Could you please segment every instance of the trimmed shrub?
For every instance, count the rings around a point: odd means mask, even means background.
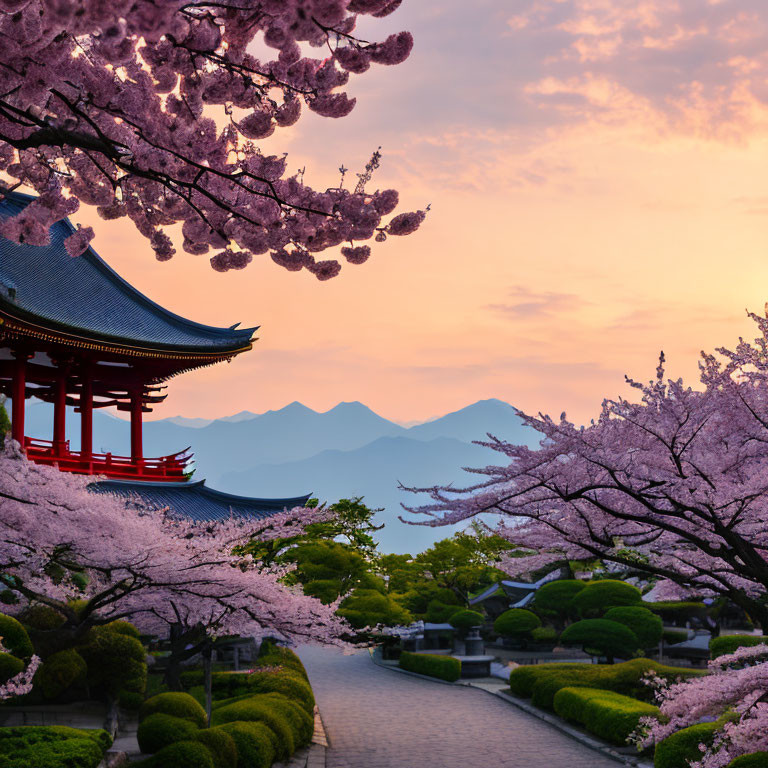
[[[88,667],[88,681],[90,685],[104,690],[110,695],[116,696],[123,690],[139,693],[143,693],[146,685],[147,671],[145,650],[140,641],[133,637],[103,628],[99,628],[91,631],[88,635],[86,643],[77,649]]]
[[[457,630],[464,632],[469,630],[474,627],[482,625],[485,620],[483,615],[477,611],[467,610],[460,610],[451,616],[448,623]]]
[[[559,635],[555,628],[547,626],[534,628],[531,632],[531,638],[534,643],[543,644],[554,644],[557,642]]]
[[[35,686],[39,688],[43,698],[49,700],[57,698],[73,685],[84,682],[86,677],[87,669],[86,663],[80,654],[74,649],[68,649],[56,653],[48,657],[35,676]]]
[[[499,635],[518,638],[528,636],[534,630],[541,627],[541,620],[533,612],[523,609],[509,609],[501,614],[495,621],[493,627],[494,631]]]
[[[262,722],[229,722],[213,729],[223,731],[233,738],[237,751],[237,768],[270,768],[275,758],[275,734]]]
[[[459,679],[461,675],[461,661],[450,656],[445,656],[429,654],[418,654],[404,651],[399,657],[399,666],[406,670],[453,682]]]
[[[662,636],[664,643],[670,645],[682,642],[688,639],[688,630],[684,630],[664,629]]]
[[[103,629],[120,634],[130,636],[140,641],[140,632],[134,625],[127,621],[121,620],[116,620],[104,625]]]
[[[580,590],[571,600],[570,607],[574,613],[582,618],[596,618],[601,616],[609,609],[616,606],[625,606],[637,604],[641,601],[641,594],[639,589],[623,581],[606,579],[586,583],[584,589]]]
[[[149,760],[142,763],[149,768],[215,768],[213,756],[206,746],[202,742],[188,740],[173,743],[165,747]]]
[[[236,746],[234,740],[230,734],[220,728],[210,728],[197,731],[194,738],[205,746],[211,754],[215,768],[236,768],[238,761],[238,755]]]
[[[618,606],[608,610],[604,615],[604,619],[622,624],[629,628],[636,636],[640,643],[639,647],[645,649],[656,646],[662,638],[663,626],[661,618],[646,608],[638,606]]]
[[[586,583],[575,579],[563,579],[544,584],[536,591],[533,603],[534,610],[542,616],[552,617],[563,620],[571,614],[572,609],[571,605],[574,597],[586,587]]]
[[[9,653],[21,659],[29,659],[34,653],[34,649],[28,634],[21,623],[15,618],[0,613],[0,638],[2,638],[2,644]]]
[[[12,728],[0,728],[0,768],[95,768],[101,761],[104,752],[111,744],[111,737],[103,730],[76,729],[62,726],[27,726]]]
[[[357,588],[346,598],[345,598],[337,611],[338,615],[346,619],[354,629],[361,629],[368,627],[374,627],[380,624],[388,626],[408,625],[412,620],[412,615],[389,596],[373,589],[365,589]]]
[[[308,680],[307,674],[302,662],[296,654],[288,648],[275,645],[275,644],[268,640],[263,641],[259,650],[258,660],[260,665],[265,666],[280,666],[292,669],[300,673],[303,678]]]
[[[430,601],[427,606],[427,611],[425,617],[425,621],[432,623],[448,623],[453,615],[463,610],[461,606],[457,605],[443,603],[439,600],[435,599]]]
[[[25,625],[35,630],[44,631],[56,630],[66,622],[66,617],[61,613],[52,607],[41,604],[35,604],[25,608],[19,617],[20,621]]]
[[[175,692],[165,692],[157,695],[145,701],[139,712],[139,722],[156,713],[161,713],[188,720],[196,724],[200,729],[207,726],[205,710],[196,700],[187,693]]]
[[[175,742],[194,739],[199,729],[196,724],[186,719],[158,712],[144,718],[139,725],[137,735],[138,742],[142,752],[152,754]]]
[[[641,681],[649,671],[654,670],[659,677],[674,683],[677,679],[704,675],[707,671],[661,665],[644,658],[640,658],[613,665],[568,663],[540,664],[520,667],[512,671],[509,680],[511,692],[516,695],[532,699],[532,703],[551,710],[555,694],[563,687],[585,687],[609,690],[640,700],[649,700],[653,698],[653,691]]]
[[[739,647],[752,647],[764,643],[768,643],[768,637],[764,636],[748,635],[723,635],[711,639],[709,645],[712,659],[735,652]]]
[[[703,618],[707,613],[707,607],[703,602],[687,601],[659,601],[657,602],[643,602],[643,606],[647,608],[661,616],[663,620],[683,623],[693,618]]]
[[[604,619],[585,619],[568,626],[561,635],[560,642],[565,645],[575,645],[580,646],[588,653],[595,655],[605,655],[611,661],[614,656],[629,658],[633,656],[640,646],[638,638],[629,628],[622,624]]]
[[[255,693],[279,693],[297,702],[308,712],[312,712],[315,705],[315,699],[311,687],[300,675],[289,671],[271,672],[261,672],[257,671],[248,676],[247,683],[249,689]]]
[[[7,653],[0,652],[0,684],[4,683],[24,670],[25,666],[24,662],[15,656]]]
[[[738,757],[728,764],[727,768],[768,768],[768,752],[762,751]]]
[[[628,737],[636,728],[641,717],[659,716],[659,707],[610,691],[600,689],[576,687],[567,687],[559,690],[553,698],[553,707],[556,713],[564,718],[581,724],[590,732],[617,745],[625,745]]]
[[[216,726],[231,722],[263,722],[277,736],[276,757],[280,760],[285,760],[295,751],[296,731],[283,712],[279,712],[274,700],[270,695],[260,695],[248,697],[237,702],[216,709],[212,716],[212,724]]]
[[[711,745],[716,732],[720,726],[719,722],[697,724],[676,732],[657,744],[654,753],[654,768],[685,768],[693,761],[698,760],[702,755],[699,744]]]

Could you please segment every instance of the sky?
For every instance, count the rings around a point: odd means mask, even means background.
[[[341,401],[359,400],[389,419],[407,421],[441,415],[483,398],[497,397],[529,412],[546,412],[584,422],[598,413],[601,399],[629,393],[623,378],[650,379],[663,349],[670,374],[696,382],[699,353],[755,336],[746,309],[762,314],[768,295],[768,10],[765,0],[444,0],[404,0],[399,10],[386,19],[371,19],[359,31],[370,40],[407,28],[417,41],[409,61],[397,67],[378,67],[350,81],[358,105],[348,117],[336,121],[307,113],[295,128],[277,133],[262,146],[271,153],[288,152],[289,169],[306,168],[305,179],[319,189],[337,185],[339,165],[360,169],[379,145],[384,159],[369,188],[398,188],[403,211],[432,207],[419,232],[378,245],[365,265],[345,265],[339,277],[322,283],[306,272],[289,273],[262,256],[242,271],[214,273],[206,258],[179,252],[169,263],[156,262],[147,243],[126,220],[103,222],[84,205],[74,219],[96,228],[95,250],[135,286],[174,312],[211,325],[261,325],[254,349],[231,362],[180,376],[170,383],[168,399],[153,415],[223,416],[242,410],[261,412],[298,400],[321,412]]]

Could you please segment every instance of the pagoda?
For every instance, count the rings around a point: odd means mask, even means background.
[[[187,320],[154,303],[114,272],[91,248],[75,259],[67,254],[63,241],[76,230],[67,219],[52,225],[48,246],[19,245],[0,236],[0,391],[12,400],[11,434],[33,462],[55,466],[61,471],[108,477],[91,488],[178,509],[195,519],[212,520],[230,514],[262,517],[282,508],[304,504],[308,496],[285,499],[253,499],[234,496],[210,489],[203,482],[187,483],[192,455],[188,448],[164,457],[144,457],[142,438],[143,415],[165,399],[165,382],[175,375],[234,358],[252,347],[254,328],[212,327]],[[130,413],[130,457],[93,451],[93,409],[111,407]],[[53,404],[53,440],[45,440],[25,434],[25,400],[31,396]],[[19,213],[35,198],[16,192],[0,192],[0,220]],[[74,451],[67,436],[65,416],[68,405],[80,414],[80,449]]]

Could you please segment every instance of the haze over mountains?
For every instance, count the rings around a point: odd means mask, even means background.
[[[427,500],[398,490],[398,482],[419,487],[452,483],[458,487],[476,482],[476,478],[460,468],[498,462],[499,454],[471,443],[490,432],[509,441],[534,445],[539,435],[523,424],[510,404],[491,398],[425,423],[405,427],[383,418],[359,402],[342,403],[321,414],[295,401],[284,408],[260,414],[246,412],[215,420],[175,417],[144,423],[144,455],[161,456],[191,446],[195,455],[196,478],[205,478],[210,486],[237,494],[265,497],[293,496],[309,492],[330,503],[344,497],[363,496],[368,506],[385,508],[376,518],[386,526],[378,535],[383,552],[416,552],[451,534],[453,529],[405,525],[397,517],[404,513],[399,503],[415,504]],[[127,422],[102,410],[94,413],[94,450],[129,455],[129,428]],[[30,402],[27,411],[27,435],[50,440],[53,408],[45,403]],[[79,415],[68,409],[67,430],[73,450],[79,448]]]

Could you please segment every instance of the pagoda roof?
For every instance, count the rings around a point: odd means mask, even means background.
[[[115,347],[173,353],[225,356],[249,349],[255,328],[237,328],[238,323],[228,328],[207,326],[178,316],[149,299],[120,276],[91,248],[79,257],[69,257],[63,241],[76,230],[67,218],[53,224],[50,230],[50,244],[46,246],[18,244],[0,236],[0,311],[30,325],[104,343]],[[35,197],[17,192],[4,192],[0,200],[0,219],[19,214]]]
[[[228,519],[232,516],[250,519],[263,519],[287,509],[305,505],[311,494],[296,497],[271,499],[244,497],[223,492],[208,487],[203,480],[195,482],[152,482],[106,480],[96,482],[88,486],[92,492],[110,494],[137,501],[139,505],[154,509],[169,509],[176,514],[198,522],[211,522]]]

